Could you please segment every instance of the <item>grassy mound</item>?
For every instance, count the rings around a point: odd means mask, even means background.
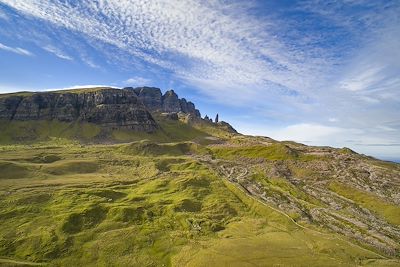
[[[110,201],[117,200],[122,198],[126,196],[127,194],[122,192],[111,190],[92,190],[94,191],[89,191],[88,194],[100,197],[105,198]]]
[[[71,234],[77,233],[83,230],[92,228],[100,223],[106,218],[107,210],[100,206],[95,206],[87,209],[79,213],[73,213],[68,216],[62,226],[62,231],[66,233]]]
[[[31,162],[36,163],[52,163],[61,160],[61,157],[60,157],[56,155],[51,155],[52,154],[48,155],[43,155],[37,156],[31,159]]]
[[[64,161],[59,161],[55,163],[50,164],[43,167],[44,171],[50,174],[57,175],[71,174],[88,173],[92,173],[97,171],[99,167],[98,162],[91,160],[62,160]]]
[[[171,143],[157,143],[145,141],[141,141],[124,146],[121,149],[122,152],[132,154],[130,155],[153,156],[178,156],[187,154],[191,153],[195,153],[199,150],[199,146],[196,144],[191,142]]]
[[[191,200],[192,199],[184,199],[180,201],[180,202],[174,209],[175,211],[182,212],[199,212],[201,209],[202,205],[200,202]]]
[[[0,161],[0,179],[16,179],[29,177],[30,173],[29,169],[25,166],[21,164],[12,162]]]

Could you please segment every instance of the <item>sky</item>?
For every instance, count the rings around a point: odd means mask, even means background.
[[[117,87],[134,86],[156,86],[163,90],[174,89],[179,96],[191,100],[202,113],[213,118],[218,112],[221,120],[229,121],[240,133],[268,136],[280,140],[293,140],[309,145],[325,145],[337,147],[348,147],[358,152],[384,159],[400,160],[400,0],[311,0],[299,1],[277,0],[273,1],[183,0],[0,0],[0,93],[19,91],[36,91],[74,87],[102,85]]]

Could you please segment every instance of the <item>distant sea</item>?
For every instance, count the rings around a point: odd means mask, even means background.
[[[378,158],[385,161],[390,161],[398,163],[400,163],[400,158],[388,158],[384,157],[386,158]]]

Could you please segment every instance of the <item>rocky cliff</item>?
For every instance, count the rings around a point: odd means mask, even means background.
[[[196,109],[194,104],[184,98],[179,99],[178,95],[172,90],[167,91],[163,96],[160,88],[150,87],[137,87],[139,88],[126,87],[124,89],[133,91],[148,109],[149,111],[154,112],[178,113],[179,112],[190,114],[196,118],[201,118],[200,112]]]
[[[124,90],[108,88],[94,88],[92,89],[48,92],[26,93],[20,93],[0,95],[0,119],[24,121],[29,120],[56,120],[68,122],[75,121],[82,121],[94,123],[113,128],[125,128],[140,131],[151,132],[157,129],[157,124],[142,102],[138,98],[135,92],[128,90]]]

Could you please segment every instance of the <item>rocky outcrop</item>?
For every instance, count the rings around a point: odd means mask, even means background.
[[[213,122],[211,118],[208,117],[208,115],[205,115],[204,120],[211,123]]]
[[[128,88],[130,87],[126,88],[127,89],[133,90],[149,111],[161,111],[162,103],[163,103],[161,90],[159,88],[151,87],[150,87]]]
[[[56,120],[68,122],[77,121],[82,121],[89,122],[112,128],[125,128],[140,131],[152,132],[157,128],[157,124],[142,102],[138,98],[135,92],[128,90],[105,88],[98,89],[94,89],[48,92],[26,93],[9,94],[0,96],[0,119],[24,121],[29,120]]]
[[[123,89],[125,89],[134,91],[138,97],[143,103],[149,111],[154,112],[177,113],[182,112],[191,115],[196,118],[201,118],[200,112],[196,109],[194,104],[191,102],[186,100],[185,98],[179,99],[178,95],[172,90],[167,91],[163,96],[159,88],[151,87],[139,87],[137,88],[127,87]]]
[[[220,129],[221,128],[224,129],[224,130],[232,133],[237,133],[235,134],[239,133],[228,123],[224,121],[220,121],[216,123]]]
[[[163,95],[162,100],[162,110],[165,112],[177,112],[181,111],[181,108],[180,101],[177,95],[174,91],[175,90],[169,90]]]
[[[201,114],[200,114],[199,110],[196,109],[194,104],[192,102],[188,101],[184,98],[182,98],[181,100],[180,98],[180,103],[181,111],[188,114],[192,114],[195,118],[201,118]]]

